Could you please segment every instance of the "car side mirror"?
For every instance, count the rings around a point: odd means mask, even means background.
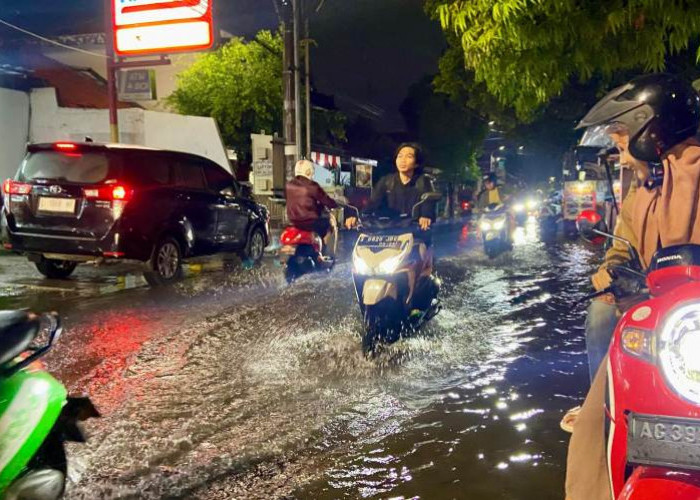
[[[609,235],[609,231],[605,222],[600,214],[593,210],[583,210],[576,220],[576,224],[580,235],[586,240],[595,244],[602,244]]]
[[[226,187],[220,191],[220,194],[228,198],[232,198],[236,196],[236,192],[234,188],[235,187]]]

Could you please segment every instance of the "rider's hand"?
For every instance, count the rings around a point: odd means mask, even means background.
[[[425,231],[428,230],[431,226],[432,222],[430,218],[422,217],[420,217],[418,222],[419,222],[420,229]]]
[[[609,287],[612,283],[612,278],[608,270],[602,267],[597,273],[592,276],[591,280],[594,288],[598,291],[603,290]]]
[[[357,224],[357,218],[355,217],[347,217],[345,221],[345,225],[348,230],[353,229]]]

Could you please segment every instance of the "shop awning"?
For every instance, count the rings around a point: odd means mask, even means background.
[[[318,165],[323,166],[327,168],[341,168],[341,157],[329,154],[316,152],[311,152],[311,161]]]

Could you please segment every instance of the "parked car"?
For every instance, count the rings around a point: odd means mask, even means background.
[[[15,177],[3,183],[5,202],[0,219],[5,247],[27,256],[42,274],[50,278],[67,278],[81,261],[102,263],[108,260],[133,260],[145,263],[144,277],[152,285],[168,284],[181,277],[183,259],[222,252],[237,252],[245,259],[259,262],[269,241],[269,217],[267,209],[250,198],[228,171],[208,159],[191,154],[132,146],[91,143],[30,144],[24,159]]]

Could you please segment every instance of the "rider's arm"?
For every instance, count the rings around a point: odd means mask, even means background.
[[[387,176],[380,179],[376,186],[372,189],[370,198],[364,210],[369,213],[375,212],[379,209],[384,205],[387,189]]]
[[[324,206],[329,209],[334,209],[338,207],[337,202],[330,197],[320,185],[316,184],[313,188],[313,196],[316,201],[320,204]]]

